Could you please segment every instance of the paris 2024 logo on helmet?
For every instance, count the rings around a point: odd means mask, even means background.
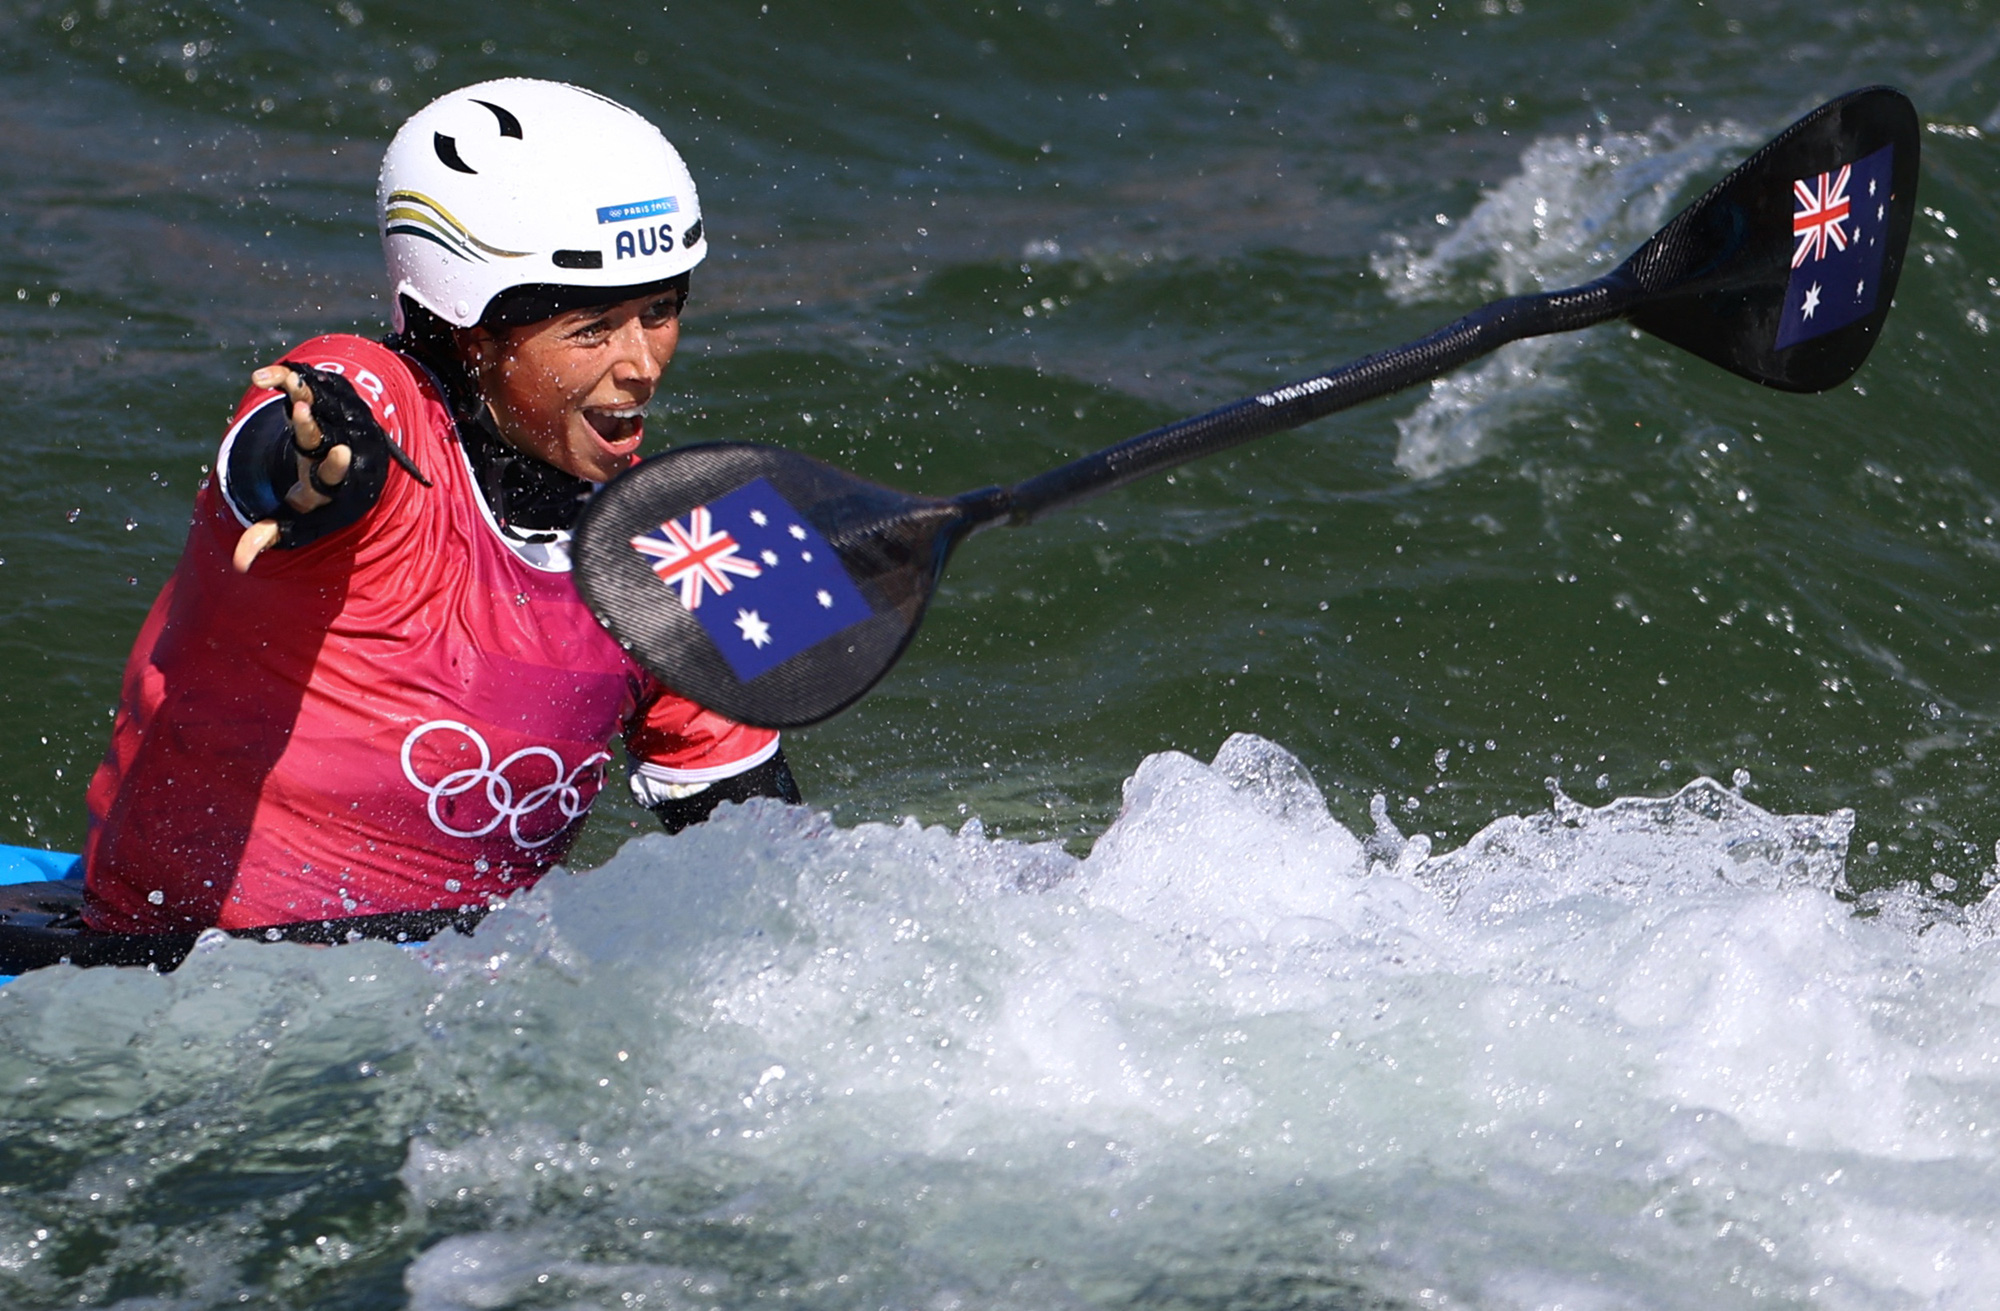
[[[431,103],[402,125],[385,154],[378,187],[378,219],[400,324],[403,295],[454,326],[472,327],[501,292],[528,286],[617,289],[658,283],[690,270],[708,253],[695,184],[679,154],[654,125],[624,106],[577,86],[531,79],[500,79],[456,90]]]

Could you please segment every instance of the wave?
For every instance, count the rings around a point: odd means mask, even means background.
[[[1857,1308],[1970,1305],[2000,1269],[1989,1220],[2000,1104],[2000,1051],[1984,1017],[2000,993],[1994,912],[1940,902],[1912,887],[1856,898],[1843,883],[1850,814],[1779,816],[1704,778],[1670,796],[1504,817],[1448,853],[1399,832],[1379,801],[1373,834],[1342,827],[1299,762],[1274,743],[1239,734],[1207,765],[1173,752],[1148,758],[1126,783],[1124,811],[1087,856],[911,822],[840,829],[812,810],[753,802],[681,836],[636,839],[603,869],[552,876],[462,937],[407,951],[373,943],[327,951],[212,939],[176,975],[50,969],[0,991],[0,1071],[13,1138],[37,1162],[0,1199],[0,1285],[18,1305],[157,1275],[164,1247],[199,1245],[165,1305],[207,1305],[264,1268],[301,1290],[353,1268],[391,1271],[414,1306],[721,1305],[789,1295],[815,1305],[1002,1305],[1285,1304],[1716,1307],[1786,1299]],[[84,1277],[48,1268],[34,1234],[83,1228],[105,1253]],[[178,1215],[172,1244],[154,1223],[163,1205]]]
[[[1400,234],[1371,263],[1392,299],[1406,304],[1464,298],[1469,290],[1489,299],[1576,285],[1612,270],[1662,225],[1692,181],[1713,181],[1723,161],[1757,144],[1758,135],[1726,122],[1682,137],[1663,124],[1645,132],[1537,139],[1520,156],[1520,172],[1483,195],[1470,213],[1427,248]],[[1478,462],[1511,423],[1546,418],[1569,401],[1564,369],[1582,347],[1577,337],[1565,336],[1512,343],[1482,365],[1433,381],[1429,396],[1398,423],[1397,465],[1413,478],[1428,478]]]

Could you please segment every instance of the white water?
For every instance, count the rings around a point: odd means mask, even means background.
[[[1757,143],[1755,137],[1728,123],[1681,138],[1662,125],[1643,133],[1604,132],[1600,137],[1541,138],[1521,153],[1520,172],[1482,196],[1473,209],[1426,249],[1402,236],[1373,264],[1392,298],[1405,303],[1457,302],[1471,309],[1471,296],[1490,299],[1575,286],[1612,270],[1655,233],[1691,184],[1719,181],[1728,163]],[[1459,370],[1432,383],[1429,396],[1400,420],[1396,465],[1414,478],[1427,478],[1478,462],[1512,423],[1561,421],[1574,428],[1588,427],[1588,417],[1574,412],[1564,373],[1583,339],[1570,335],[1513,342],[1480,366]]]
[[[1707,779],[1674,796],[1504,819],[1443,856],[1384,827],[1364,842],[1332,820],[1310,778],[1276,745],[1238,736],[1211,767],[1172,753],[1147,759],[1126,786],[1126,810],[1089,857],[915,826],[836,829],[810,811],[756,803],[679,837],[638,839],[600,871],[554,876],[464,937],[408,952],[373,943],[326,951],[218,940],[173,975],[52,969],[0,990],[0,1071],[15,1152],[54,1154],[39,1184],[0,1194],[0,1288],[13,1304],[111,1298],[116,1271],[179,1269],[179,1294],[143,1305],[293,1304],[343,1262],[388,1262],[417,1308],[809,1305],[833,1307],[1257,1306],[1554,1308],[1959,1308],[1987,1304],[2000,1277],[1994,1125],[2000,1125],[2000,952],[1992,917],[1905,891],[1856,904],[1839,893],[1848,817],[1775,817]],[[89,1278],[44,1269],[49,1223],[102,1235],[111,1252]],[[374,1207],[332,1202],[321,1159],[378,1163]]]

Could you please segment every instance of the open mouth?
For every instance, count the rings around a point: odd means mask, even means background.
[[[584,417],[598,437],[609,447],[615,449],[623,446],[636,445],[642,435],[645,411],[642,406],[614,409],[585,409]]]

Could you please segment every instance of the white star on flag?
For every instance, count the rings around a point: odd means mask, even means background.
[[[760,557],[766,565],[775,567],[780,561],[778,555],[774,552],[769,550],[765,550],[760,553]]]
[[[761,620],[757,612],[753,610],[740,609],[735,624],[741,632],[744,640],[749,642],[755,647],[760,648],[768,644],[771,640],[769,625]]]
[[[754,524],[760,527],[765,526],[768,522],[768,517],[760,510],[751,510],[749,517]]]
[[[1810,319],[1819,304],[1821,289],[1820,285],[1816,283],[1808,290],[1802,308],[1802,319]]]
[[[833,599],[830,593],[824,589],[816,591],[816,598],[819,604],[824,608],[831,608],[833,604]]]
[[[793,538],[797,540],[804,540],[806,537],[806,532],[803,527],[797,524],[794,524],[789,527],[788,531]]]

